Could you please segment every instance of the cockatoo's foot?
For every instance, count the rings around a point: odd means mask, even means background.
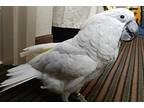
[[[72,93],[69,98],[69,101],[74,102],[87,102],[87,101],[84,96],[79,93]]]
[[[47,89],[47,87],[45,86],[40,86],[41,89]]]

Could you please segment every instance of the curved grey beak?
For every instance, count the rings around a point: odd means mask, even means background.
[[[136,35],[135,35],[138,30],[138,26],[135,20],[132,20],[126,24],[121,35],[121,40],[125,41],[129,41],[133,39]]]

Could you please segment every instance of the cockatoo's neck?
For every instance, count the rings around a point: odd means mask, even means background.
[[[97,56],[101,56],[101,58],[108,59],[112,59],[116,57],[117,57],[117,56],[119,49],[120,37],[121,33],[120,32],[116,35],[120,35],[118,36],[111,36],[111,37],[110,39],[107,35],[104,40],[102,36],[101,38],[101,36],[96,38],[94,35],[89,35],[86,33],[87,34],[79,33],[73,38],[68,40],[66,41],[68,42],[72,45],[78,48],[80,48],[86,51],[89,57],[90,56],[93,60],[97,61],[98,59],[96,58],[100,58]]]

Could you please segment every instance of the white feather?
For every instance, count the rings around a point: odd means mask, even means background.
[[[32,77],[33,78],[29,78],[19,82],[15,83],[12,84],[7,86],[1,85],[0,87],[4,87],[0,92],[1,93],[9,89],[21,84],[30,80],[34,78]]]
[[[39,54],[43,52],[47,51],[55,47],[58,43],[50,43],[46,44],[41,44],[33,46],[28,47],[22,50],[24,51],[20,53],[20,57],[24,57],[30,55]]]
[[[8,69],[8,73],[7,76],[11,76],[9,78],[1,83],[0,87],[6,87],[0,92],[2,92],[13,87],[23,83],[30,80],[34,78],[39,78],[41,77],[41,73],[35,69],[34,68],[33,69],[31,65],[27,64],[22,64],[24,65],[21,65],[17,67],[13,68],[9,70]]]

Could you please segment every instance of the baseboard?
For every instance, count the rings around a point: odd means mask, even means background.
[[[49,43],[53,42],[53,35],[51,34],[47,35],[45,35],[36,37],[35,42],[35,44],[38,44]]]

